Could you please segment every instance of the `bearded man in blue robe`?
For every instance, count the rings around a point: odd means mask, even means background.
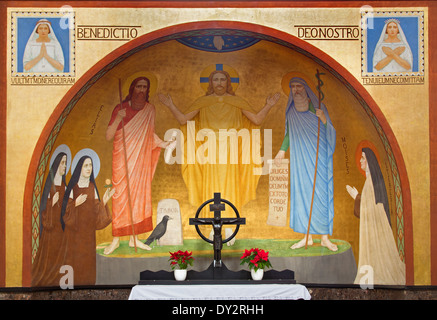
[[[333,197],[333,157],[336,141],[336,133],[325,105],[321,103],[319,109],[319,102],[315,94],[302,78],[295,77],[290,80],[290,92],[286,112],[286,131],[282,146],[274,160],[278,165],[285,156],[285,152],[289,149],[290,155],[290,226],[295,232],[304,234],[303,239],[292,245],[290,249],[296,249],[313,243],[312,235],[321,235],[321,245],[332,251],[337,251],[338,247],[328,239],[328,235],[332,235],[333,229],[334,208]],[[311,207],[318,139],[319,144],[316,183],[309,232],[307,241],[307,232]],[[320,133],[318,138],[318,123],[320,119]]]

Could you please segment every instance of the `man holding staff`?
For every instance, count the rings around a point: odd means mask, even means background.
[[[334,211],[333,196],[333,156],[336,140],[336,132],[329,117],[327,109],[319,100],[303,78],[299,77],[292,77],[289,83],[290,91],[286,112],[286,131],[282,146],[275,158],[275,163],[280,164],[287,150],[290,149],[290,226],[294,231],[305,235],[303,239],[292,245],[291,250],[313,244],[312,235],[317,234],[322,236],[321,245],[332,251],[337,251],[338,247],[328,239],[328,235],[332,235]]]
[[[166,148],[170,143],[161,140],[155,133],[155,107],[149,103],[150,80],[146,77],[138,77],[132,81],[127,97],[120,104],[115,107],[106,132],[106,139],[109,141],[113,139],[112,181],[115,191],[112,202],[112,226],[113,242],[104,250],[104,254],[110,254],[119,246],[120,236],[130,236],[129,246],[151,251],[150,247],[138,240],[138,235],[153,230],[152,214],[151,185],[160,153],[161,148]]]

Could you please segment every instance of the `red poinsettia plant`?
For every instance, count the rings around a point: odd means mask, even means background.
[[[265,268],[272,267],[268,257],[269,253],[270,252],[257,248],[253,248],[249,250],[246,249],[244,253],[240,259],[241,259],[241,261],[240,265],[247,263],[250,269],[254,269],[256,271],[259,269],[263,269]]]
[[[193,264],[194,259],[192,256],[192,252],[184,251],[180,250],[176,252],[168,252],[170,253],[170,257],[169,259],[171,268],[173,270],[177,267],[182,270],[183,269],[187,269],[189,264],[191,267]]]

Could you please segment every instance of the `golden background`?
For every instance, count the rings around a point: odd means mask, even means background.
[[[287,98],[281,87],[282,76],[291,71],[314,73],[318,66],[311,60],[285,47],[264,41],[242,51],[220,54],[197,51],[171,41],[153,46],[134,55],[109,72],[90,89],[77,104],[68,117],[55,143],[53,150],[61,143],[66,143],[74,154],[85,146],[93,149],[100,155],[101,169],[96,183],[102,195],[104,180],[111,177],[110,170],[112,143],[105,140],[104,133],[113,108],[118,102],[118,77],[123,79],[140,70],[146,70],[155,74],[158,81],[157,91],[171,94],[176,105],[183,111],[204,92],[199,84],[199,75],[204,68],[215,63],[228,64],[237,70],[241,81],[236,94],[245,98],[257,111],[263,106],[267,95],[281,91],[279,103],[270,111],[261,129],[273,129],[272,157],[276,155],[282,141],[284,130],[284,117]],[[415,284],[429,284],[430,271],[429,182],[428,89],[427,80],[425,85],[409,86],[366,86],[391,126],[401,149],[407,169],[412,194],[415,276]],[[7,261],[7,286],[21,286],[22,218],[24,185],[31,156],[43,128],[52,112],[69,87],[65,86],[8,86],[7,133],[7,212],[6,217]],[[310,24],[317,18],[317,24],[359,24],[359,9],[287,9],[281,8],[245,9],[97,9],[76,8],[76,24],[124,25],[129,24],[142,25],[141,32],[146,33],[171,25],[185,22],[207,20],[230,20],[254,23],[274,28],[295,35],[293,25]],[[365,139],[373,142],[382,155],[383,148],[373,126],[361,106],[339,81],[327,72],[324,82],[325,102],[337,133],[337,144],[334,156],[334,193],[335,213],[333,238],[350,241],[357,258],[359,221],[353,215],[353,201],[346,192],[345,185],[350,184],[361,190],[364,180],[355,166],[355,148],[360,141]],[[267,227],[267,177],[262,176],[259,183],[257,199],[246,205],[240,213],[252,223],[241,228],[238,238],[251,238],[263,231],[263,238],[299,238],[289,227]],[[181,203],[182,221],[187,221],[197,209],[187,203],[186,189],[181,176],[179,165],[165,165],[162,154],[152,185],[154,214],[159,200],[163,198],[176,198]],[[360,41],[311,41],[311,43],[338,61],[360,81],[361,61]],[[77,79],[107,54],[125,43],[76,41]],[[169,111],[154,96],[150,99],[157,109],[156,132],[162,139],[166,129],[178,128],[178,124]],[[111,237],[111,226],[97,233],[97,243],[109,241]],[[197,237],[193,227],[184,224],[184,238]],[[342,136],[346,139],[350,174],[346,174],[345,151],[341,140]],[[388,187],[387,160],[382,156],[381,169]],[[92,135],[90,131],[99,109],[103,104],[103,109]],[[390,205],[393,213],[394,204],[391,200]]]

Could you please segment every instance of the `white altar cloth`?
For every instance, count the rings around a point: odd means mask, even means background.
[[[184,285],[181,284],[177,285],[137,285],[133,287],[128,300],[299,300],[297,299],[311,300],[310,294],[305,286],[298,284],[228,284],[214,284],[196,285],[191,284]]]

